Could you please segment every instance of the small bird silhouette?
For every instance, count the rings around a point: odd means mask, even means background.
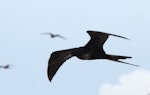
[[[132,58],[133,57],[126,56],[114,55],[110,54],[106,54],[103,48],[103,46],[105,42],[111,34],[111,36],[114,36],[122,38],[130,40],[128,38],[117,35],[106,33],[95,31],[89,31],[91,30],[87,31],[87,32],[90,36],[91,38],[90,40],[85,46],[77,48],[68,49],[66,50],[56,51],[52,53],[50,58],[48,62],[48,67],[47,72],[49,80],[51,81],[57,71],[64,62],[68,59],[74,56],[78,57],[79,59],[86,60],[103,59],[107,59],[109,60],[118,62],[130,65],[137,66],[139,65],[136,65],[128,63],[121,61],[119,60],[122,59]]]
[[[12,66],[8,64],[6,65],[1,65],[0,68],[9,69],[10,69],[10,66]]]
[[[58,38],[66,39],[66,38],[58,34],[46,33],[42,33],[42,35],[50,35],[51,38],[60,37]]]

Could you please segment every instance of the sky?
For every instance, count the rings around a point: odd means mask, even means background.
[[[7,70],[3,69],[0,69],[0,87],[2,95],[150,95],[150,62],[149,58],[150,50],[149,52],[150,44],[149,46],[150,24],[150,1],[148,0],[79,0],[1,0],[0,3],[0,58],[0,65],[12,64],[11,68]],[[133,58],[124,61],[141,66],[139,68],[132,66],[106,60],[92,60],[88,61],[79,59],[74,57],[66,61],[61,67],[50,83],[47,77],[47,66],[49,57],[52,52],[76,47],[84,46],[90,39],[89,35],[85,32],[88,30],[96,30],[128,37],[131,41],[126,40],[114,37],[110,37],[104,45],[104,49],[108,54],[112,54],[132,56]],[[59,38],[51,39],[46,35],[40,35],[45,32],[49,32],[62,35],[68,39],[65,40]]]

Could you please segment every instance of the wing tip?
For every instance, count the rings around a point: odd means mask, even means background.
[[[118,35],[113,34],[104,32],[91,30],[87,30],[87,32],[88,34],[93,33],[101,33],[113,36],[121,38],[132,41],[129,39],[129,38]]]
[[[52,79],[48,78],[51,84],[52,80]]]
[[[52,78],[54,78],[50,76],[48,72],[48,79],[51,83],[52,82]]]
[[[109,34],[109,35],[121,38],[128,40],[132,41],[129,39],[129,38],[118,35],[113,34]]]

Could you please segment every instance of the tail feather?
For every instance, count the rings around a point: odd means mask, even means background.
[[[133,57],[126,56],[114,55],[108,55],[114,59],[124,59],[131,58]]]
[[[109,60],[118,62],[130,65],[134,66],[139,67],[139,65],[137,65],[129,63],[124,62],[119,60],[120,59],[124,59],[131,58],[133,57],[126,56],[114,55],[109,55]]]

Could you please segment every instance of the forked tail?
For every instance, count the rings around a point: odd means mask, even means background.
[[[139,67],[139,65],[134,65],[136,64],[127,63],[119,60],[122,59],[132,58],[133,57],[125,56],[113,55],[107,55],[110,57],[107,59],[114,61],[126,64],[134,66]]]

